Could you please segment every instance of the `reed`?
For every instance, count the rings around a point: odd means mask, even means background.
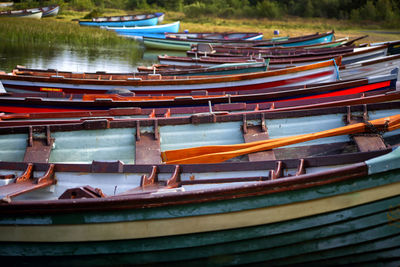
[[[66,21],[54,19],[43,19],[39,20],[7,18],[0,18],[0,39],[8,43],[17,46],[50,46],[63,44],[64,45],[84,47],[109,46],[133,46],[137,45],[134,41],[122,38],[118,36],[113,32],[107,31],[102,29],[85,27],[80,27],[76,21]]]

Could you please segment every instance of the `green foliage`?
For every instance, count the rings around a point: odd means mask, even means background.
[[[377,11],[374,4],[371,0],[368,0],[366,4],[362,7],[360,9],[360,14],[362,19],[367,20],[376,20]]]
[[[209,8],[207,8],[206,4],[199,2],[195,2],[185,7],[184,6],[184,11],[187,17],[194,18],[201,16],[210,15]]]
[[[149,7],[149,6],[146,0],[128,0],[127,3],[127,8],[130,9],[145,9]]]
[[[259,17],[275,18],[279,18],[277,17],[281,16],[281,9],[277,3],[274,1],[264,0],[261,2],[257,3],[256,7],[257,13]]]
[[[100,8],[96,8],[91,11],[91,12],[84,16],[84,19],[89,19],[97,17],[99,17],[103,16],[103,10]]]
[[[93,9],[94,5],[94,3],[90,0],[73,0],[70,2],[70,6],[74,9],[80,11],[89,10]]]
[[[311,0],[307,0],[304,11],[303,16],[306,17],[313,17],[313,14],[314,8],[313,4]]]
[[[353,22],[361,21],[359,20],[361,20],[361,17],[359,9],[354,9],[351,11],[350,18]]]
[[[314,17],[344,19],[359,23],[363,23],[367,21],[393,28],[400,28],[400,0],[242,0],[136,0],[51,0],[47,1],[33,0],[27,0],[15,3],[14,9],[33,7],[49,5],[54,3],[71,8],[78,11],[90,11],[96,8],[102,9],[109,8],[125,10],[129,9],[132,10],[138,9],[142,11],[153,10],[174,11],[183,12],[186,18],[202,20],[208,17],[231,18],[252,18],[256,17],[273,19],[288,15],[298,17],[303,17],[310,18]]]

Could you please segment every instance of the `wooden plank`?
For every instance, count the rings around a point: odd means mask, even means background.
[[[32,140],[32,146],[27,146],[24,157],[23,161],[26,162],[44,163],[48,163],[48,162],[52,148],[53,142],[55,140],[51,140],[49,145],[46,144],[46,140],[42,140],[38,139],[36,140]]]
[[[144,133],[140,134],[140,139],[136,141],[136,150],[135,163],[138,164],[161,164],[161,153],[160,142],[159,138],[155,139],[155,137],[153,133]]]
[[[352,138],[361,152],[365,152],[377,150],[381,150],[386,149],[386,146],[381,135],[378,130],[372,125],[368,122],[367,127],[372,132],[368,134],[356,134],[352,135]],[[347,122],[349,125],[361,122],[367,123],[368,119],[368,114],[367,105],[364,104],[363,107],[364,111],[362,116],[353,116],[351,113],[351,108],[349,105],[347,108]]]
[[[244,140],[247,143],[257,141],[270,139],[267,131],[262,131],[261,127],[259,126],[247,126],[247,132],[243,134]],[[248,154],[249,161],[257,161],[270,160],[274,160],[276,159],[275,154],[273,150],[267,150],[269,151],[265,151]]]
[[[380,134],[370,134],[368,135],[354,135],[353,138],[358,147],[361,152],[365,152],[377,150],[381,150],[386,149],[386,146]]]

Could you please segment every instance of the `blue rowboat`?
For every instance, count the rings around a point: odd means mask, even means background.
[[[164,35],[165,32],[177,32],[179,31],[180,21],[177,21],[177,22],[166,24],[150,26],[145,26],[123,27],[106,27],[107,30],[112,30],[116,32],[121,35],[136,36],[147,36],[147,34],[160,34]]]
[[[332,42],[334,39],[334,31],[333,31],[322,34],[317,34],[306,36],[301,37],[303,36],[292,38],[287,39],[289,40],[283,40],[271,41],[264,43],[260,42],[260,43],[254,45],[254,47],[272,47],[277,46],[288,47],[292,47],[308,45],[312,45],[326,43]]]
[[[153,14],[133,15],[120,16],[102,17],[94,18],[91,20],[79,20],[79,24],[82,26],[96,26],[100,27],[101,26],[120,27],[127,26],[125,27],[142,26],[152,26],[156,25],[159,21],[159,17],[164,15],[163,13],[157,13]]]

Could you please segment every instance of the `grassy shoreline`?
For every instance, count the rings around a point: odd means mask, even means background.
[[[333,19],[307,19],[296,17],[292,18],[288,17],[277,20],[261,19],[225,19],[213,17],[207,18],[202,17],[198,18],[186,18],[184,14],[180,12],[166,12],[165,23],[181,20],[181,31],[186,29],[190,32],[227,32],[231,31],[254,32],[263,32],[265,40],[273,37],[273,30],[279,30],[281,36],[298,36],[302,35],[328,31],[334,29],[337,38],[348,37],[357,37],[365,35],[369,35],[369,37],[360,41],[361,43],[372,42],[376,42],[400,39],[400,32],[398,32],[388,34],[384,32],[393,32],[393,30],[380,28],[379,24],[358,25],[345,20],[342,21]],[[3,18],[0,19],[0,39],[7,43],[18,46],[48,46],[60,44],[65,44],[73,46],[84,46],[88,47],[105,46],[132,46],[133,41],[118,36],[114,33],[93,27],[81,27],[77,22],[71,20],[81,18],[88,13],[69,10],[64,10],[55,18],[46,18],[39,20]],[[104,9],[104,15],[123,15],[128,13],[126,11],[113,9]],[[139,10],[134,13],[145,13],[150,11]]]

